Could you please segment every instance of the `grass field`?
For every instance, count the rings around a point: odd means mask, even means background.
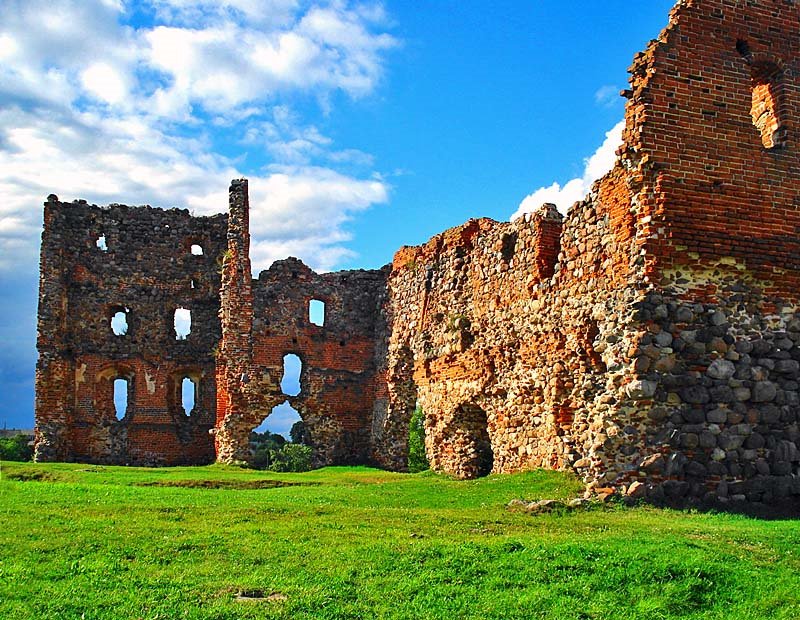
[[[581,492],[579,483],[559,473],[539,472],[459,482],[429,473],[404,475],[363,468],[330,468],[303,474],[271,474],[221,466],[157,469],[3,463],[0,484],[0,619],[198,618],[223,619],[264,618],[620,618],[800,619],[800,521],[761,521],[745,517],[610,506],[572,513],[532,516],[505,508],[511,498],[570,498]]]

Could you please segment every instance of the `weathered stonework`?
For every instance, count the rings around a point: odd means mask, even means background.
[[[45,205],[41,261],[38,338],[39,359],[36,380],[36,453],[39,460],[83,460],[110,463],[178,464],[214,461],[214,450],[209,431],[214,426],[215,366],[213,351],[220,338],[218,314],[220,279],[215,259],[223,252],[227,217],[194,218],[186,211],[112,205],[102,208],[82,202],[62,203],[52,194]],[[113,382],[120,377],[128,380],[128,409],[121,421],[116,418],[113,401]],[[179,393],[182,378],[191,377],[197,382],[197,398],[193,412],[184,412]],[[178,307],[192,312],[191,334],[184,340],[177,340],[172,317]],[[110,320],[117,311],[127,314],[127,334],[114,335]],[[192,244],[203,247],[203,256],[192,255]],[[101,237],[106,248],[97,247]]]
[[[308,424],[317,464],[370,463],[397,470],[406,468],[408,421],[417,403],[425,410],[426,450],[434,468],[463,478],[540,467],[574,470],[593,488],[614,487],[634,495],[674,501],[715,498],[773,502],[800,496],[800,159],[798,155],[800,6],[787,0],[685,0],[675,4],[668,26],[633,63],[623,144],[616,165],[564,218],[550,205],[510,223],[474,219],[417,247],[403,247],[384,270],[316,274],[294,258],[278,262],[254,280],[250,274],[247,181],[233,181],[229,216],[190,218],[186,212],[59,203],[53,196],[46,205],[42,255],[37,393],[37,459],[162,463],[248,460],[248,435],[278,404],[288,399]],[[190,372],[201,379],[199,412],[187,416],[174,407],[174,379]],[[109,412],[109,378],[130,376],[134,398],[128,415],[119,422]],[[185,342],[174,342],[164,319],[176,305],[192,306],[198,327]],[[304,361],[300,395],[287,397],[280,388],[283,355],[295,353]],[[120,306],[132,309],[131,333],[117,338],[108,330],[108,313]],[[326,324],[317,327],[307,318],[310,299],[326,302]],[[109,252],[98,251],[93,241],[101,229],[107,236]],[[188,243],[209,248],[202,257],[188,255]]]
[[[386,273],[382,271],[348,271],[336,273],[316,274],[296,258],[278,261],[253,280],[250,274],[247,193],[246,181],[236,181],[232,184],[227,254],[224,262],[221,312],[223,336],[219,353],[216,443],[219,459],[227,461],[244,461],[250,459],[248,434],[269,415],[274,407],[288,400],[303,419],[310,438],[316,465],[370,462],[371,422],[375,396],[375,325],[386,284]],[[287,396],[281,390],[283,359],[286,354],[296,354],[302,360],[301,391],[297,396]],[[313,298],[325,303],[325,321],[321,327],[309,320],[309,303]]]

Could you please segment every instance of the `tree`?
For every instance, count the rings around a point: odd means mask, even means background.
[[[28,436],[20,434],[15,436],[6,438],[0,438],[0,460],[21,461],[30,461],[33,456],[33,450],[29,443]]]
[[[310,445],[310,436],[303,420],[299,420],[293,424],[290,430],[290,435],[292,443],[306,445]]]
[[[295,443],[287,443],[278,450],[270,451],[270,456],[271,462],[268,469],[277,472],[300,472],[309,471],[311,467],[312,449],[308,446]]]
[[[425,440],[424,413],[421,407],[417,406],[411,417],[409,426],[408,447],[409,451],[408,464],[409,471],[413,473],[424,471],[430,467],[425,451]]]

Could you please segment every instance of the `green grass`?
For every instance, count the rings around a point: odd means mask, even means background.
[[[538,472],[461,482],[428,473],[403,475],[362,468],[330,468],[302,474],[274,474],[221,466],[157,469],[3,463],[0,484],[0,619],[200,618],[211,619],[280,618],[503,618],[625,618],[800,619],[800,521],[758,521],[747,517],[612,506],[572,513],[532,516],[505,508],[512,498],[568,498],[580,493],[580,484],[563,474]],[[249,590],[273,596],[273,600],[238,601],[236,595]]]

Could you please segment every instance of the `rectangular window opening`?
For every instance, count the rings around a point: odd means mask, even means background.
[[[320,326],[324,326],[325,320],[325,304],[322,300],[312,299],[309,303],[309,321],[313,324]]]
[[[190,310],[185,308],[177,308],[174,313],[174,328],[176,340],[185,340],[190,335],[192,322]]]

